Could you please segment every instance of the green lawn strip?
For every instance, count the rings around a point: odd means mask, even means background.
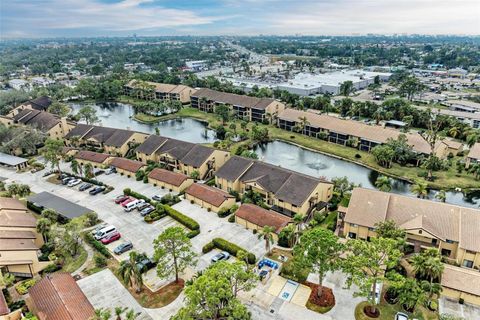
[[[64,264],[62,267],[61,271],[70,273],[75,271],[83,265],[87,259],[88,255],[87,251],[81,246],[78,249],[78,254],[74,257],[68,256],[70,257],[65,258]]]

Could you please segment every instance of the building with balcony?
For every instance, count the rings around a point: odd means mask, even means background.
[[[141,81],[135,80],[131,80],[124,88],[125,95],[132,96],[139,99],[151,100],[168,101],[179,101],[183,104],[188,104],[190,101],[190,97],[196,90],[190,87],[183,85],[177,85],[160,83]]]
[[[215,173],[216,185],[221,189],[230,193],[235,192],[241,195],[251,193],[255,193],[259,195],[263,198],[263,202],[269,206],[274,210],[290,217],[298,213],[306,216],[310,216],[314,210],[322,210],[327,202],[331,199],[333,191],[333,183],[269,164],[251,159],[237,156],[233,156]]]

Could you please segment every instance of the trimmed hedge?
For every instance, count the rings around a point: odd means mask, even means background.
[[[196,221],[185,215],[181,213],[167,205],[164,205],[165,212],[174,219],[185,226],[191,230],[200,230],[200,225]]]
[[[105,257],[110,258],[111,256],[110,252],[108,250],[105,245],[95,239],[93,235],[91,233],[87,232],[84,237],[86,242],[90,245]]]
[[[130,188],[127,188],[123,190],[124,195],[131,196],[138,199],[142,199],[146,201],[148,203],[154,205],[157,203],[150,198],[144,195],[131,190]]]
[[[193,238],[199,234],[200,234],[200,230],[198,228],[197,230],[193,230],[187,233],[187,237],[191,239],[192,238]]]
[[[29,289],[35,285],[37,281],[36,279],[28,279],[17,284],[15,287],[18,294],[23,295],[27,294]]]
[[[238,205],[234,204],[231,208],[224,208],[222,209],[217,213],[218,217],[223,218],[229,216],[229,215],[234,213],[238,209]]]
[[[144,221],[148,223],[152,223],[153,222],[161,219],[167,215],[165,211],[161,212],[160,212],[156,210],[154,211],[148,215],[147,215],[144,217]]]
[[[256,260],[256,258],[254,254],[249,252],[241,247],[224,239],[220,238],[214,238],[211,242],[206,244],[202,249],[202,253],[206,253],[216,248],[220,250],[225,251],[236,257],[239,251],[243,251],[247,253],[247,260],[249,264],[255,264]]]

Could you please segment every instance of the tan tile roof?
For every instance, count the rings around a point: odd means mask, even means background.
[[[188,187],[185,192],[190,195],[212,205],[218,207],[223,204],[223,202],[230,198],[235,198],[227,193],[219,189],[203,184],[195,183]]]
[[[110,165],[115,167],[121,169],[134,173],[135,173],[141,168],[146,165],[143,163],[138,161],[117,157],[111,161]]]
[[[274,227],[277,234],[289,223],[293,220],[288,217],[276,212],[271,210],[267,210],[258,206],[251,204],[242,204],[239,208],[235,213],[236,216],[254,224],[260,227],[269,226]]]
[[[39,319],[52,320],[87,320],[94,316],[94,309],[71,275],[67,273],[54,273],[46,276],[36,284],[29,290],[29,294],[35,307],[37,314],[44,314]]]
[[[179,186],[186,180],[190,178],[187,175],[170,171],[165,169],[155,168],[149,173],[148,177],[174,186]]]
[[[112,155],[101,153],[93,152],[91,151],[83,150],[78,152],[75,156],[75,158],[82,160],[98,163],[102,164],[103,163]]]
[[[421,199],[373,190],[361,188],[357,188],[353,190],[345,219],[346,222],[356,224],[367,227],[374,227],[375,223],[390,220],[395,221],[397,225],[407,230],[418,229],[420,228],[443,240],[450,240],[459,242],[459,247],[469,250],[480,252],[480,237],[478,237],[478,230],[480,230],[480,210],[476,209],[458,206],[445,203]]]
[[[480,296],[480,273],[476,270],[458,267],[453,266],[445,264],[444,271],[441,278],[441,285],[444,287],[467,293],[478,296]]]
[[[36,235],[34,232],[30,231],[9,230],[8,230],[0,230],[0,239],[36,239]]]
[[[30,213],[26,212],[15,211],[9,210],[0,210],[0,226],[5,227],[27,227],[36,228],[36,220],[34,216]]]
[[[26,206],[20,201],[16,199],[12,198],[4,197],[0,197],[0,210],[26,210]]]
[[[1,239],[0,244],[0,251],[21,251],[28,250],[26,251],[34,250],[38,250],[39,248],[35,243],[33,239]]]
[[[285,120],[298,122],[300,117],[306,117],[310,126],[325,129],[330,131],[362,138],[373,142],[384,143],[390,138],[397,139],[402,132],[392,129],[373,125],[369,125],[356,121],[339,119],[339,118],[322,114],[321,115],[310,112],[288,108],[279,114],[278,118]],[[421,153],[430,153],[430,147],[426,141],[417,133],[406,133],[407,140],[414,150]]]
[[[247,108],[251,108],[263,110],[269,105],[275,101],[275,100],[268,98],[261,98],[253,97],[245,95],[241,95],[218,91],[206,88],[202,88],[191,95],[198,98],[205,98],[208,100],[230,105],[241,106]]]
[[[468,157],[474,159],[480,160],[480,142],[476,142],[470,150],[468,154]]]

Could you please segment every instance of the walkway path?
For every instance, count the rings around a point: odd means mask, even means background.
[[[72,276],[74,277],[81,274],[87,267],[89,265],[93,258],[94,253],[92,248],[88,245],[89,244],[84,243],[83,244],[84,249],[87,251],[87,258],[85,261],[78,269],[71,273]]]

